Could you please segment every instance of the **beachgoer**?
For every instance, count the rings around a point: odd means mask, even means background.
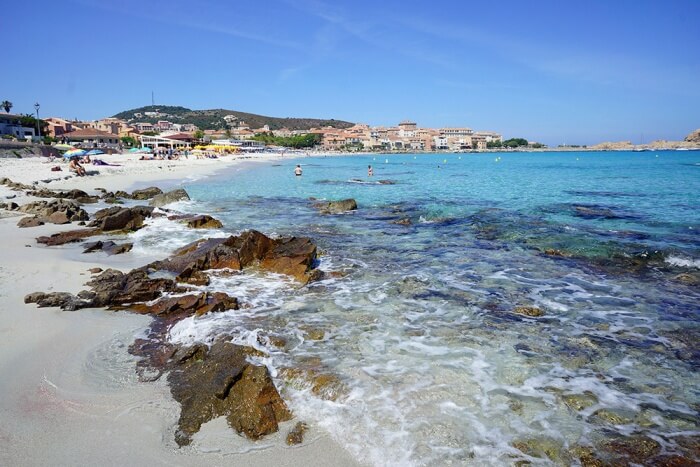
[[[87,175],[85,170],[80,164],[77,157],[71,159],[69,166],[69,170],[76,173],[79,176],[83,176]]]
[[[372,177],[373,175],[373,169],[371,165],[368,165],[368,177]]]
[[[301,176],[302,174],[302,169],[300,165],[297,165],[294,171],[296,177],[297,176]]]

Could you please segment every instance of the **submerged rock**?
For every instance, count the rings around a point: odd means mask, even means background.
[[[357,209],[357,202],[353,199],[346,199],[344,200],[323,202],[315,203],[313,206],[317,209],[323,214],[338,214],[346,212]]]
[[[547,458],[559,465],[571,465],[571,459],[570,455],[563,447],[561,441],[551,438],[546,437],[518,440],[512,443],[512,446],[529,456],[539,458]]]
[[[614,454],[616,457],[621,456],[635,463],[640,464],[651,465],[650,460],[661,452],[661,445],[655,440],[646,436],[640,435],[632,435],[634,436],[623,437],[611,440],[604,443],[604,448]]]
[[[294,427],[288,434],[286,438],[286,443],[291,446],[300,444],[303,442],[304,434],[307,428],[306,424],[302,422],[298,422]]]
[[[196,215],[198,216],[191,217],[184,219],[184,221],[188,227],[192,228],[211,229],[222,228],[223,224],[218,220],[208,215]]]
[[[545,312],[536,307],[530,306],[518,306],[513,309],[514,313],[515,313],[531,317],[539,317],[544,316]]]
[[[592,393],[587,391],[583,394],[573,394],[563,395],[562,398],[563,402],[571,409],[576,411],[580,411],[592,406],[598,403],[597,397]]]

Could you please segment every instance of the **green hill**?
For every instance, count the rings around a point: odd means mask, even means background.
[[[131,122],[142,122],[155,123],[159,120],[166,120],[173,123],[188,124],[193,124],[203,130],[223,129],[227,127],[225,116],[231,115],[239,119],[231,121],[244,121],[249,128],[256,129],[268,125],[271,130],[286,128],[293,130],[307,130],[311,128],[330,126],[337,128],[349,128],[353,123],[334,119],[286,118],[271,117],[248,113],[222,109],[198,110],[192,110],[184,107],[174,106],[155,105],[142,107],[121,112],[113,116]],[[146,115],[146,112],[157,112],[157,115]]]

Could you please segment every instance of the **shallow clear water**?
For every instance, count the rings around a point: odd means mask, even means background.
[[[247,309],[179,322],[171,331],[171,340],[180,342],[209,341],[219,333],[234,333],[241,342],[256,346],[271,355],[263,360],[277,376],[287,366],[336,376],[330,399],[302,382],[283,387],[297,418],[325,428],[359,460],[377,465],[444,464],[502,465],[520,460],[569,464],[565,449],[590,444],[613,434],[647,433],[673,453],[678,434],[698,433],[698,349],[700,292],[677,277],[698,271],[700,260],[700,152],[655,152],[633,153],[457,154],[310,158],[283,161],[201,181],[185,186],[194,201],[178,205],[179,209],[210,213],[224,222],[225,231],[193,232],[163,220],[137,233],[140,241],[133,252],[145,254],[162,247],[173,249],[203,235],[222,236],[252,228],[274,235],[312,236],[321,251],[319,266],[330,278],[301,289],[280,276],[248,272],[216,278],[206,289],[227,291],[249,305]],[[319,215],[309,198],[336,199],[353,197],[360,205],[356,212],[335,216]],[[529,457],[512,446],[516,442],[535,439],[558,446],[559,458]],[[537,306],[546,313],[532,319],[512,312],[516,306]],[[288,338],[284,350],[267,344],[270,334]],[[305,168],[302,178],[292,175],[297,162]],[[374,178],[366,177],[368,163],[374,167]]]

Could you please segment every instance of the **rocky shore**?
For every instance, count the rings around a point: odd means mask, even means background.
[[[309,238],[290,238],[272,239],[257,231],[249,231],[237,236],[196,241],[177,251],[167,259],[154,262],[126,273],[112,269],[101,272],[85,285],[91,287],[74,295],[66,292],[32,293],[25,296],[24,303],[35,303],[40,307],[58,307],[64,310],[104,307],[155,316],[147,340],[139,340],[131,346],[132,353],[143,358],[142,366],[160,375],[167,373],[172,395],[182,406],[175,440],[181,446],[189,443],[202,424],[220,416],[226,416],[230,426],[238,432],[254,440],[278,430],[278,422],[289,420],[293,416],[277,390],[266,367],[248,363],[246,357],[260,352],[255,349],[220,340],[210,346],[181,347],[167,342],[167,332],[174,323],[187,317],[239,309],[238,299],[223,293],[198,292],[193,286],[209,284],[208,274],[254,267],[290,276],[303,285],[321,275],[314,267],[317,248]],[[156,186],[131,193],[112,193],[102,189],[101,199],[150,200],[152,206],[114,207],[97,210],[87,228],[38,237],[36,242],[52,246],[82,241],[88,237],[116,231],[128,233],[143,227],[145,219],[158,214],[154,208],[190,197],[182,189],[164,193]],[[63,224],[78,221],[83,224],[90,218],[78,201],[92,203],[99,199],[80,190],[34,192],[31,187],[3,179],[0,183],[16,190],[27,190],[34,196],[53,199],[10,208],[33,216],[20,219],[19,228],[46,223]],[[221,227],[221,223],[209,216],[189,216],[166,211],[170,218],[187,223],[191,227]],[[90,243],[85,252],[105,249],[105,242]],[[110,252],[115,254],[127,252],[110,242]],[[152,277],[159,273],[170,273],[174,279]],[[288,439],[302,443],[303,437],[297,433]]]
[[[226,238],[205,238],[177,251],[171,256],[125,272],[112,268],[92,267],[87,289],[75,293],[59,291],[61,286],[54,283],[41,291],[25,294],[24,302],[66,311],[101,308],[152,317],[144,336],[132,341],[128,351],[138,359],[135,370],[143,384],[153,384],[162,377],[181,412],[171,439],[179,446],[188,446],[203,425],[225,416],[229,426],[242,436],[255,440],[280,430],[280,423],[286,422],[282,437],[291,445],[309,446],[287,459],[279,459],[279,451],[274,449],[277,465],[296,465],[300,462],[311,465],[324,465],[329,454],[316,452],[323,449],[346,465],[354,464],[347,454],[317,433],[309,442],[303,438],[308,424],[295,419],[264,365],[250,363],[250,356],[260,356],[260,350],[230,342],[232,337],[220,339],[210,345],[180,346],[167,342],[167,332],[177,322],[188,317],[237,310],[242,305],[237,298],[223,293],[202,292],[197,287],[208,283],[209,274],[228,274],[249,269],[258,269],[289,275],[301,286],[320,277],[316,264],[316,245],[308,238],[270,238],[255,230]],[[15,194],[7,195],[0,208],[4,214],[3,224],[11,222],[28,234],[37,230],[36,243],[46,255],[51,249],[70,244],[80,244],[84,253],[102,251],[112,255],[123,255],[131,250],[132,243],[116,240],[121,236],[141,229],[151,218],[164,217],[193,229],[219,229],[222,223],[210,216],[185,214],[164,208],[167,204],[189,198],[182,188],[166,192],[154,187],[130,192],[95,189],[94,195],[80,189],[54,190],[1,178],[0,185]],[[245,456],[247,465],[269,465],[270,454]],[[10,442],[12,449],[0,451],[0,460],[16,464],[18,448]],[[113,206],[94,211],[88,207],[99,202]],[[196,461],[206,464],[217,463],[218,457]],[[0,431],[0,438],[12,437],[11,432]],[[91,452],[92,459],[101,459],[101,453]],[[3,280],[10,271],[0,267]],[[282,338],[270,337],[270,342],[283,342]],[[38,286],[48,281],[34,281]],[[52,233],[46,229],[60,229]],[[37,455],[24,453],[22,457]]]
[[[90,268],[91,276],[84,289],[62,288],[59,282],[44,288],[39,284],[23,296],[24,302],[47,308],[86,313],[108,310],[118,311],[116,318],[136,315],[149,317],[150,321],[145,332],[128,342],[128,353],[138,358],[135,370],[143,384],[163,384],[176,404],[178,413],[165,442],[186,451],[212,423],[225,418],[228,427],[249,440],[263,440],[279,432],[286,444],[306,446],[307,421],[298,419],[284,397],[284,384],[301,382],[321,399],[336,400],[344,395],[343,383],[338,377],[315,368],[299,367],[282,368],[274,378],[266,366],[254,361],[267,356],[257,348],[234,342],[236,335],[221,336],[208,344],[182,345],[168,341],[168,330],[183,320],[223,313],[234,313],[246,306],[239,298],[225,293],[201,290],[215,277],[263,270],[291,277],[299,288],[323,277],[317,266],[317,248],[312,239],[301,237],[271,238],[260,232],[251,230],[227,237],[203,238],[179,249],[168,256],[130,267],[125,271],[104,266]],[[25,232],[39,231],[30,247],[40,246],[44,253],[72,244],[80,244],[84,253],[99,251],[122,256],[130,251],[132,243],[113,239],[139,230],[158,217],[182,223],[191,228],[219,229],[222,223],[210,216],[187,214],[168,209],[168,204],[190,197],[183,189],[167,191],[154,187],[129,192],[117,190],[95,189],[95,195],[79,189],[51,190],[6,179],[0,179],[0,185],[34,201],[20,203],[11,198],[3,206],[8,213],[24,215],[15,224]],[[668,454],[660,443],[652,437],[636,433],[623,436],[612,431],[593,446],[563,445],[560,440],[543,437],[516,439],[511,444],[514,449],[533,460],[564,465],[691,465],[700,454],[696,437],[683,437],[683,454]],[[321,215],[336,215],[359,208],[353,199],[334,202],[311,201]],[[576,397],[557,395],[573,411],[582,412],[596,403],[595,395]],[[611,210],[587,205],[570,206],[579,217],[608,218],[616,214]],[[511,311],[519,318],[545,321],[549,312],[533,306],[517,306]],[[622,414],[600,409],[592,415],[611,425],[619,424]],[[285,335],[272,334],[261,337],[269,345],[285,349]],[[546,249],[542,254],[558,258],[571,258],[574,254],[562,249]],[[308,329],[308,339],[323,339],[323,330]],[[331,457],[333,465],[348,463],[342,452],[339,458]],[[98,210],[90,209],[96,202],[111,205]],[[633,261],[645,267],[650,262],[645,257]],[[304,465],[324,465],[319,457]],[[496,235],[495,231],[484,229],[484,238]],[[693,338],[689,337],[689,352],[693,352]],[[108,235],[112,240],[90,238]],[[513,405],[514,413],[523,408]]]

